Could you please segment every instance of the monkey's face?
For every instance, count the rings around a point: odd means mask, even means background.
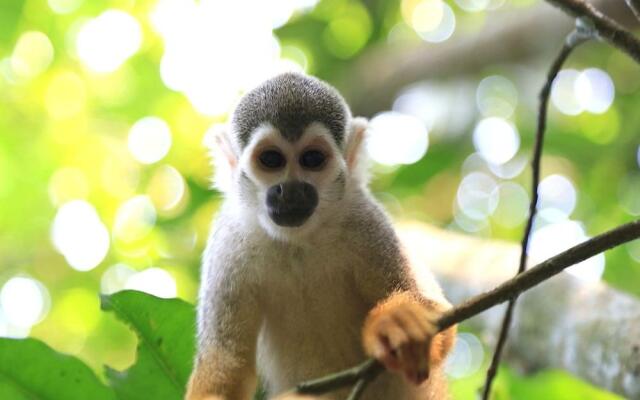
[[[316,122],[306,127],[296,141],[287,140],[278,130],[269,124],[262,124],[254,132],[251,140],[242,153],[240,161],[239,189],[241,198],[253,206],[262,227],[275,237],[286,239],[310,232],[321,223],[336,207],[344,195],[346,180],[346,164],[341,153],[328,129],[322,123]]]

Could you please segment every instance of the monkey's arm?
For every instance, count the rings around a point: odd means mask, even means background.
[[[198,347],[194,368],[188,386],[186,400],[236,400],[251,399],[256,388],[255,356],[256,345],[261,319],[255,291],[246,273],[241,270],[243,266],[241,261],[218,254],[214,256],[207,254],[204,262],[198,309]]]
[[[368,243],[366,268],[357,268],[355,280],[359,291],[366,301],[374,306],[366,318],[363,330],[363,343],[366,353],[384,363],[389,369],[402,371],[409,380],[415,383],[421,383],[428,377],[430,369],[440,366],[454,343],[456,329],[455,326],[437,334],[435,323],[439,316],[450,307],[434,277],[424,266],[413,266],[402,250],[399,240],[385,216],[379,211],[369,209],[369,219],[379,222],[374,226],[361,232],[360,238]]]

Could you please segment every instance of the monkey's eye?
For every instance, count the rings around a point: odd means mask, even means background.
[[[302,167],[306,169],[312,169],[312,170],[321,168],[325,164],[326,158],[325,154],[318,150],[308,150],[303,153],[300,157],[299,162]]]
[[[260,154],[258,158],[261,165],[268,169],[280,169],[286,164],[286,160],[282,153],[276,150],[266,150]]]

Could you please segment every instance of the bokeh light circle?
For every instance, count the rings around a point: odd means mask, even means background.
[[[576,97],[584,110],[597,114],[601,114],[607,111],[613,103],[615,95],[615,90],[613,82],[608,73],[598,68],[590,68],[581,72],[576,79],[575,86]]]
[[[484,350],[481,342],[474,334],[466,332],[457,333],[455,344],[445,364],[445,371],[449,377],[456,379],[463,378],[475,374],[480,368],[484,360]]]
[[[135,159],[144,164],[152,164],[164,158],[169,151],[172,143],[171,131],[167,123],[162,118],[151,116],[145,117],[137,121],[130,129],[128,139],[128,146],[129,150]]]
[[[48,68],[52,61],[54,56],[54,49],[52,43],[44,33],[36,31],[30,31],[22,34],[18,40],[15,47],[10,60],[12,71],[17,77],[26,79],[34,77],[40,74]]]
[[[551,102],[561,113],[572,116],[580,114],[584,109],[578,97],[575,89],[577,80],[580,75],[580,72],[574,69],[563,69],[558,74],[552,84],[551,97]]]
[[[438,43],[445,41],[451,37],[455,30],[456,26],[456,19],[455,14],[449,5],[441,0],[423,0],[415,6],[412,15],[411,24],[420,37],[427,42]]]
[[[85,66],[96,72],[103,73],[112,72],[119,68],[124,62],[138,51],[142,43],[142,30],[138,21],[131,15],[121,10],[111,9],[105,11],[95,18],[88,21],[80,28],[76,40],[76,49],[78,56]]]
[[[538,187],[539,198],[538,207],[541,210],[551,208],[556,210],[566,217],[570,216],[575,208],[577,199],[577,192],[573,184],[569,179],[562,175],[554,174],[546,177],[541,181]]]
[[[419,119],[415,117],[391,111],[378,114],[369,122],[369,135],[367,143],[369,153],[372,159],[378,163],[386,165],[409,164],[415,163],[423,157],[427,152],[429,141],[428,132],[424,123]]]
[[[484,220],[494,212],[498,204],[499,199],[498,186],[495,180],[490,176],[481,172],[472,172],[464,177],[459,186],[456,197],[457,205],[462,213],[471,218],[477,220]]]
[[[0,291],[0,305],[4,316],[10,324],[14,325],[21,328],[29,328],[43,319],[48,311],[50,306],[50,299],[47,289],[37,280],[25,277],[12,277],[5,283]]]
[[[107,254],[110,243],[108,230],[102,222],[93,206],[84,200],[73,200],[62,205],[58,210],[54,219],[51,233],[54,246],[65,258],[71,267],[80,271],[88,271],[99,265]]]
[[[473,134],[473,142],[476,149],[485,160],[492,164],[502,164],[512,159],[518,151],[520,144],[520,137],[514,125],[504,119],[497,117],[490,117],[482,120],[476,125]]]

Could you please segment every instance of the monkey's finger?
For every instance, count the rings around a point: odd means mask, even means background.
[[[418,350],[418,343],[413,341],[402,346],[399,350],[399,356],[402,367],[402,370],[407,379],[414,384],[417,383],[418,375],[418,360],[419,356],[417,352]]]
[[[379,334],[380,337],[385,337],[388,339],[388,343],[391,349],[398,349],[400,346],[409,341],[409,337],[406,331],[392,319],[389,319],[387,323],[380,327]]]
[[[418,357],[417,380],[417,384],[424,382],[429,376],[430,371],[429,356],[431,344],[431,341],[423,341],[418,344],[418,348],[417,352],[419,359]]]
[[[400,364],[398,359],[397,352],[393,347],[390,342],[388,337],[383,333],[379,333],[370,344],[371,354],[374,358],[378,359],[387,369],[392,370],[400,370]]]
[[[391,350],[385,352],[383,356],[378,360],[389,370],[394,371],[398,371],[402,368],[398,356],[398,350]]]
[[[393,318],[401,328],[403,328],[412,341],[419,341],[424,340],[425,336],[424,330],[418,322],[414,312],[409,309],[403,309],[394,314]]]

